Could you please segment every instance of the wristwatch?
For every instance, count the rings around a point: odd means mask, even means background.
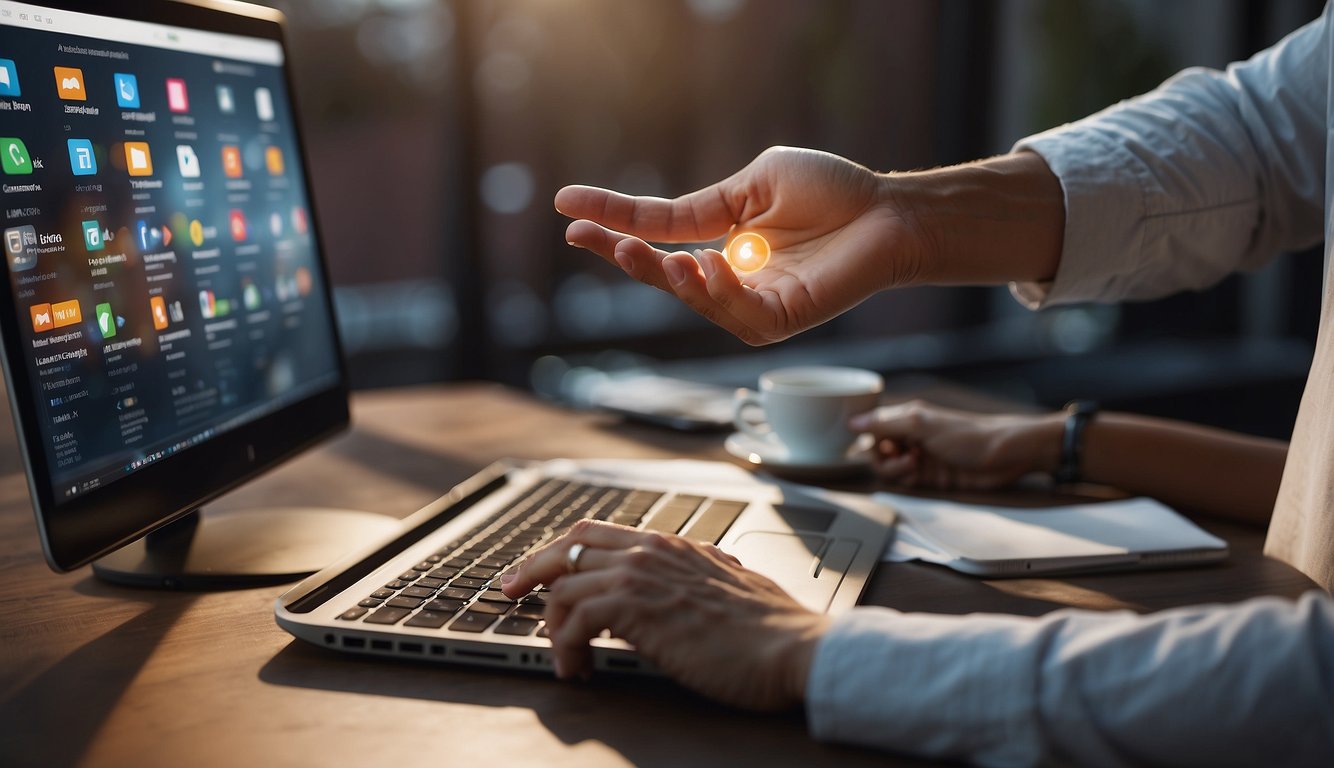
[[[1073,400],[1066,404],[1063,410],[1067,414],[1063,436],[1059,463],[1053,477],[1057,485],[1069,485],[1082,481],[1084,435],[1087,425],[1099,411],[1098,402],[1090,400]]]

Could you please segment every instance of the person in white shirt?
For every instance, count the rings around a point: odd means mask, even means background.
[[[546,616],[561,677],[589,674],[588,640],[607,628],[684,685],[736,706],[770,710],[804,703],[814,737],[991,765],[1160,763],[1334,765],[1334,391],[1334,282],[1329,279],[1334,111],[1330,95],[1334,31],[1328,6],[1322,17],[1227,72],[1187,70],[1146,95],[1019,143],[1011,154],[962,166],[916,173],[878,174],[835,156],[808,150],[772,148],[729,179],[674,200],[630,197],[590,187],[566,187],[555,197],[558,210],[574,218],[566,237],[618,265],[631,276],[675,295],[699,313],[752,345],[779,341],[836,316],[877,291],[915,284],[1009,283],[1016,298],[1033,308],[1069,301],[1150,298],[1209,285],[1235,270],[1257,267],[1278,253],[1326,241],[1324,305],[1316,352],[1290,445],[1120,414],[1096,415],[1085,433],[1083,475],[1088,479],[1251,520],[1271,519],[1265,552],[1299,568],[1320,586],[1296,601],[1259,599],[1232,606],[1203,606],[1147,615],[1062,611],[1042,617],[925,615],[862,607],[834,620],[808,612],[773,584],[710,546],[604,524],[582,523],[504,578],[512,597],[544,582],[552,587]],[[1052,471],[1060,451],[1062,417],[977,416],[910,403],[862,415],[852,425],[878,436],[877,470],[891,481],[938,487],[998,487],[1029,471]],[[715,250],[667,253],[646,242],[700,242],[722,237],[733,227],[764,233],[774,248],[768,267],[738,275]],[[566,561],[575,543],[582,546],[573,571]]]

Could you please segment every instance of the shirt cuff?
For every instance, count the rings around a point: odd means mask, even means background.
[[[1065,208],[1065,224],[1061,260],[1053,281],[1010,283],[1011,293],[1025,306],[1033,310],[1055,304],[1118,299],[1114,286],[1134,272],[1143,243],[1142,224],[1146,214],[1146,191],[1152,184],[1150,170],[1125,144],[1095,127],[1073,123],[1019,141],[1013,151],[1031,151],[1041,156],[1061,182]]]

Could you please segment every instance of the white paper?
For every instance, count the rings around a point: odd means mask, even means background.
[[[895,537],[882,559],[893,562],[918,559],[945,564],[961,558],[977,561],[1113,556],[1125,554],[1226,547],[1225,542],[1207,533],[1159,501],[1145,498],[1041,508],[1022,508],[968,504],[878,492],[875,499],[894,508],[901,515]]]

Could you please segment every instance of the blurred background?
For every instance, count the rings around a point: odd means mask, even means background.
[[[1231,278],[1211,290],[1149,303],[1074,307],[1036,313],[1021,309],[1004,289],[912,289],[878,297],[825,326],[773,347],[749,349],[664,295],[564,243],[564,221],[550,206],[554,190],[568,183],[597,184],[636,194],[675,196],[729,175],[771,144],[792,144],[836,152],[878,170],[925,168],[1006,151],[1019,138],[1149,89],[1185,65],[1222,66],[1272,43],[1320,13],[1321,0],[639,0],[284,0],[272,3],[290,17],[297,93],[354,386],[379,387],[458,379],[496,380],[555,397],[573,397],[590,373],[643,366],[674,376],[733,386],[753,383],[759,371],[788,362],[818,361],[875,367],[906,389],[930,380],[956,382],[1039,407],[1058,407],[1070,397],[1286,438],[1313,350],[1322,272],[1320,250],[1278,259],[1260,272]]]

